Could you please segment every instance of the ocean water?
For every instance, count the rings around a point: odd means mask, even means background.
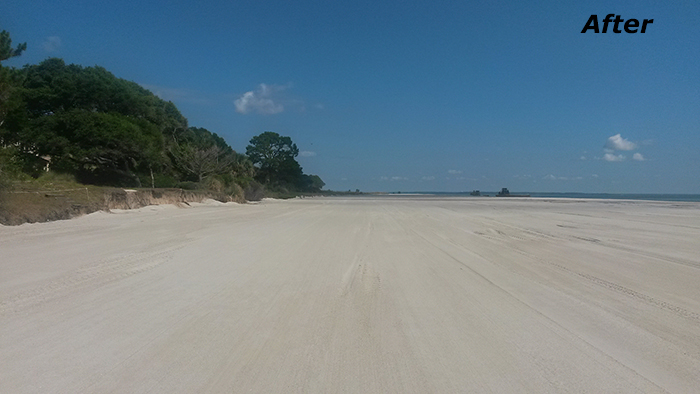
[[[700,202],[700,194],[627,194],[605,193],[566,193],[544,192],[531,192],[511,191],[511,194],[528,194],[532,197],[541,198],[561,198],[584,199],[614,199],[637,200],[664,201],[695,202]],[[419,194],[449,196],[469,197],[471,192],[457,192],[453,193],[447,192],[417,192],[414,194]],[[482,196],[494,196],[499,192],[495,192],[481,191]]]
[[[531,193],[525,193],[531,195],[531,197],[579,198],[598,199],[615,199],[638,200],[665,201],[677,201],[700,202],[700,194],[625,194],[603,193],[539,193],[533,192]]]

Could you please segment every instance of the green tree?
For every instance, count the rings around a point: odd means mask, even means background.
[[[237,153],[218,135],[202,128],[189,127],[186,119],[172,102],[166,102],[134,82],[118,78],[102,67],[84,67],[66,63],[60,58],[49,58],[38,64],[25,66],[20,69],[0,67],[0,87],[9,87],[0,91],[0,146],[12,146],[12,150],[4,152],[4,157],[11,153],[13,168],[20,167],[27,174],[37,176],[48,158],[52,170],[71,173],[81,181],[89,183],[126,186],[157,185],[174,185],[179,181],[218,182],[228,190],[241,190],[235,184],[248,185],[252,180],[256,169],[247,157]],[[295,161],[289,162],[281,161],[278,167],[290,182],[302,170]],[[10,47],[9,35],[3,35],[3,47],[7,56],[16,56],[25,48],[23,44],[15,50]],[[4,168],[0,175],[7,173]]]
[[[153,186],[155,173],[171,174],[173,168],[165,149],[173,140],[172,136],[184,133],[187,129],[187,121],[171,102],[166,102],[135,83],[118,78],[102,67],[84,67],[76,65],[66,65],[62,59],[50,58],[36,65],[30,65],[15,71],[19,85],[3,109],[0,132],[0,142],[17,146],[25,162],[36,161],[37,156],[51,156],[51,168],[77,174],[86,182],[112,184],[140,184],[140,175],[145,180],[149,174]]]
[[[296,160],[292,158],[285,158],[280,164],[277,170],[274,174],[275,183],[280,186],[293,189],[302,190],[304,185],[303,180],[303,176],[304,176],[302,168]]]
[[[5,68],[0,65],[0,127],[2,127],[9,109],[12,105],[10,99],[19,84],[17,73],[13,70]],[[13,49],[9,32],[3,30],[0,34],[0,61],[6,60],[12,57],[20,56],[27,46],[26,43],[19,44],[17,48]],[[0,130],[0,140],[2,137],[2,133]]]
[[[320,192],[325,185],[321,178],[317,175],[303,175],[303,179],[304,183],[303,188],[305,191],[316,192]]]
[[[169,156],[175,168],[181,175],[183,179],[197,182],[201,182],[206,178],[213,175],[229,175],[236,178],[250,178],[253,168],[252,163],[244,156],[237,153],[228,145],[224,139],[204,128],[190,127],[185,130],[174,134],[168,149]]]
[[[24,136],[31,141],[23,144],[24,151],[31,156],[50,156],[53,169],[65,172],[73,173],[86,182],[100,184],[111,184],[129,186],[142,186],[136,172],[146,172],[147,168],[160,160],[160,154],[163,148],[163,137],[156,126],[142,119],[136,119],[117,113],[103,113],[74,109],[49,116],[40,117],[34,120]]]
[[[94,112],[114,112],[135,118],[144,119],[158,127],[163,134],[182,132],[187,129],[187,121],[171,102],[165,102],[134,82],[118,78],[102,67],[84,67],[77,65],[68,65],[60,58],[49,58],[36,65],[26,66],[22,69],[25,75],[23,85],[26,90],[25,99],[30,117],[34,118],[74,109],[81,109]]]
[[[183,144],[170,147],[170,152],[174,160],[176,167],[188,177],[193,177],[195,181],[201,182],[208,176],[213,175],[224,174],[232,169],[235,159],[234,155],[225,153],[220,147],[213,145],[207,148],[203,148],[188,144]]]
[[[25,105],[19,92],[22,83],[22,74],[16,70],[0,66],[0,128],[2,128],[9,113],[20,109]],[[2,145],[4,140],[1,129],[0,132],[0,145]]]
[[[246,154],[254,165],[258,168],[258,179],[265,184],[280,183],[297,186],[301,178],[302,172],[301,168],[294,158],[298,156],[299,152],[297,147],[288,136],[281,136],[277,133],[268,131],[252,138],[246,149]]]
[[[215,133],[213,133],[204,128],[190,127],[183,131],[179,131],[174,137],[175,143],[187,143],[202,148],[208,148],[212,146],[218,146],[222,151],[222,153],[228,153],[233,152],[233,149],[228,145],[224,139]]]
[[[0,34],[0,61],[6,60],[12,57],[20,56],[23,51],[28,47],[26,43],[19,44],[14,50],[12,47],[12,41],[9,32],[3,30]]]

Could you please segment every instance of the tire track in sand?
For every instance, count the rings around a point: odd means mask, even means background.
[[[66,275],[50,280],[42,285],[21,291],[11,295],[0,301],[0,315],[23,312],[43,305],[50,302],[73,295],[79,290],[96,289],[110,283],[148,271],[170,260],[174,252],[184,247],[184,244],[156,252],[142,253],[134,253],[114,258],[107,259],[87,265]]]

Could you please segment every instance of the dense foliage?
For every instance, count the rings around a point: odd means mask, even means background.
[[[26,43],[19,44],[14,50],[12,47],[12,43],[9,32],[2,30],[0,33],[0,61],[8,59],[12,57],[20,56],[21,54],[27,47]]]
[[[212,188],[225,192],[239,192],[248,187],[246,194],[259,196],[263,185],[288,191],[320,191],[324,184],[317,175],[305,175],[295,158],[300,152],[291,139],[268,131],[252,139],[246,156],[235,152],[220,136],[203,128],[189,126],[186,119],[172,102],[165,101],[137,84],[117,77],[102,67],[84,67],[72,64],[68,65],[61,59],[51,58],[36,65],[29,65],[19,69],[0,66],[0,175],[18,171],[26,175],[36,177],[46,170],[73,175],[83,183],[118,186]],[[25,43],[12,50],[9,34],[3,31],[0,37],[0,61],[20,54],[26,47]]]
[[[318,176],[304,175],[297,161],[298,149],[291,139],[268,131],[252,139],[246,155],[238,154],[220,136],[203,128],[191,127],[173,103],[162,99],[135,83],[118,78],[102,67],[86,67],[65,63],[62,59],[50,58],[36,65],[27,65],[20,69],[0,67],[0,175],[8,173],[10,166],[29,176],[37,177],[46,170],[69,174],[84,183],[119,186],[211,188],[230,193],[250,187],[258,195],[262,184],[291,191],[319,191],[324,185]],[[12,48],[9,34],[4,31],[0,34],[0,61],[21,54],[27,44]]]
[[[316,175],[307,175],[303,174],[302,168],[295,159],[300,152],[289,136],[281,136],[277,133],[268,131],[252,138],[246,149],[246,154],[257,168],[256,179],[264,184],[294,190],[301,190],[318,192],[326,184]]]

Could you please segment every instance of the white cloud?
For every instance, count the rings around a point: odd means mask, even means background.
[[[453,169],[446,171],[450,174],[460,174],[463,172],[460,170],[454,170]]]
[[[609,162],[620,162],[625,160],[625,156],[620,154],[621,155],[615,155],[612,153],[605,153],[605,156],[604,154],[603,159]]]
[[[605,148],[612,150],[617,150],[628,151],[636,149],[637,145],[630,141],[621,137],[621,134],[616,134],[616,135],[609,137],[606,143]]]
[[[310,151],[303,151],[299,152],[299,155],[303,157],[313,157],[317,155],[316,152]]]
[[[50,36],[45,39],[45,40],[42,45],[44,50],[49,53],[54,53],[58,52],[62,45],[62,42],[59,36]]]
[[[580,160],[584,161],[587,160],[586,156],[582,156],[581,155]]]
[[[596,178],[600,177],[597,175],[599,174],[592,174],[591,177]]]
[[[384,181],[393,181],[408,180],[408,177],[394,176],[391,177],[383,176],[379,178],[379,180]]]
[[[546,176],[541,179],[552,181],[562,181],[576,180],[580,180],[584,179],[580,176],[576,177],[556,176],[550,174]]]
[[[641,153],[636,153],[633,155],[633,159],[637,161],[645,161],[645,159]]]
[[[423,175],[422,180],[426,181],[430,181],[435,180],[435,177],[433,176],[424,176]]]
[[[266,115],[275,114],[284,111],[284,106],[279,101],[279,94],[290,87],[289,85],[269,85],[262,83],[257,90],[244,93],[242,96],[234,101],[236,111],[242,114],[247,114],[253,112]]]

